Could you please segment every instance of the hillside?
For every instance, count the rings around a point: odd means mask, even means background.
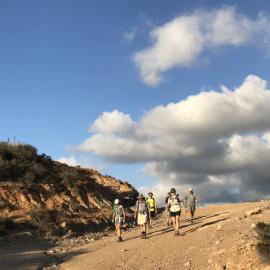
[[[8,234],[12,231],[14,233],[24,231],[36,232],[48,235],[81,234],[85,232],[92,232],[99,231],[111,225],[112,202],[116,198],[120,198],[127,207],[133,205],[138,194],[136,190],[129,184],[109,176],[104,176],[95,170],[69,166],[52,160],[51,158],[44,154],[39,155],[34,147],[30,145],[15,145],[4,143],[0,143],[0,236]]]

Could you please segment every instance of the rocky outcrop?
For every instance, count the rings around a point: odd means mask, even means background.
[[[136,198],[138,194],[134,187],[126,182],[123,182],[110,176],[104,176],[95,170],[78,168],[76,170],[79,176],[72,182],[65,183],[64,181],[51,181],[48,183],[33,183],[30,187],[22,183],[8,181],[4,182],[0,182],[0,217],[10,218],[17,222],[31,223],[39,230],[44,232],[65,233],[70,231],[80,233],[87,231],[97,231],[102,229],[110,224],[112,213],[112,205],[115,198],[119,198],[128,207],[134,205]],[[58,162],[54,162],[55,167],[59,167],[62,171],[64,166],[68,166]]]

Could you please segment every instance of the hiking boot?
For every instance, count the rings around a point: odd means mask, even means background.
[[[179,231],[175,231],[175,236],[178,236],[179,235]]]
[[[117,240],[117,242],[122,242],[122,237],[120,235]]]
[[[146,232],[142,232],[142,236],[141,237],[142,239],[146,239]]]

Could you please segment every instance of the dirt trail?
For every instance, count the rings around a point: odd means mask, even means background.
[[[115,237],[108,237],[103,240],[91,243],[79,251],[83,254],[67,258],[65,262],[60,265],[60,270],[111,269],[141,270],[166,269],[194,269],[203,270],[208,269],[215,270],[227,269],[240,270],[247,270],[264,269],[267,263],[257,251],[256,246],[258,241],[252,224],[261,221],[266,222],[270,222],[270,202],[262,202],[258,203],[230,204],[225,205],[205,207],[197,210],[195,224],[189,224],[186,213],[181,216],[181,225],[180,236],[174,236],[172,228],[167,228],[164,215],[155,221],[152,229],[148,231],[148,240],[140,239],[140,234],[139,229],[129,232],[123,234],[124,242],[118,244],[115,240]],[[262,209],[261,213],[254,214],[245,216],[247,211],[258,208]]]
[[[52,246],[50,243],[44,241],[29,239],[0,239],[0,270],[35,270],[40,269],[40,266],[49,263],[49,258],[45,255],[45,251]]]

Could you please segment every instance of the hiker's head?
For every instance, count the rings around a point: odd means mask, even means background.
[[[170,194],[173,195],[177,194],[176,193],[176,189],[175,188],[171,188]]]
[[[152,191],[151,193],[150,191],[148,194],[149,197],[152,197],[153,195]]]
[[[115,199],[114,204],[117,205],[120,203],[119,199]]]
[[[191,193],[193,193],[193,189],[191,188],[189,188],[189,193],[193,194]]]
[[[144,194],[140,194],[138,198],[140,201],[144,200],[145,199],[143,195]]]

